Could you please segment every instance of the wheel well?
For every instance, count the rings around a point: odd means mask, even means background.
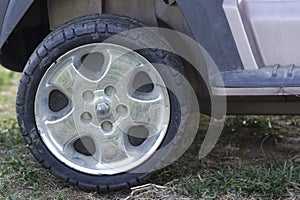
[[[79,16],[97,13],[121,15],[130,17],[138,20],[149,26],[160,26],[165,23],[170,28],[182,32],[191,36],[191,33],[179,8],[174,1],[154,0],[144,0],[143,2],[139,0],[91,0],[87,2],[80,0],[50,0],[46,1],[42,0],[35,0],[30,8],[23,17],[1,49],[0,54],[0,63],[5,67],[14,71],[22,72],[28,59],[34,50],[48,33],[64,23]]]
[[[0,54],[0,63],[5,67],[14,71],[21,72],[33,51],[37,46],[50,31],[49,28],[49,24],[47,8],[47,2],[42,0],[36,0],[29,9],[18,24],[5,43],[1,49]]]

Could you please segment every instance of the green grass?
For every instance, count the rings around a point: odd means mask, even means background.
[[[129,196],[133,199],[145,198],[150,199],[161,199],[166,196],[171,199],[178,198],[204,199],[213,198],[227,199],[246,198],[296,198],[300,191],[300,165],[296,158],[299,154],[300,146],[296,141],[292,144],[288,141],[292,138],[299,138],[300,121],[298,117],[285,116],[281,117],[274,116],[268,117],[254,116],[228,117],[223,134],[215,149],[204,159],[198,161],[197,156],[208,122],[207,117],[201,122],[198,136],[193,144],[183,157],[172,165],[154,174],[150,181],[154,185],[147,185],[141,188],[105,194],[88,193],[63,183],[44,169],[36,162],[23,142],[17,123],[15,109],[15,99],[18,81],[21,75],[0,68],[0,75],[0,199],[108,199],[125,198]]]
[[[300,166],[296,166],[291,162],[282,163],[273,165],[252,166],[248,167],[241,165],[234,168],[230,167],[226,167],[215,170],[205,170],[205,167],[199,170],[196,175],[191,175],[183,177],[173,182],[173,186],[184,193],[184,195],[191,196],[194,198],[214,199],[225,194],[233,194],[237,196],[246,197],[252,196],[253,197],[275,198],[284,197],[289,197],[293,194],[300,192]]]

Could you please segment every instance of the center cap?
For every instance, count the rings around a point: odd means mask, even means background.
[[[97,113],[101,115],[105,115],[109,113],[110,107],[107,103],[101,102],[99,103],[98,103],[96,107]]]

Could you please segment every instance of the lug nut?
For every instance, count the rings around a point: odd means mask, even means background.
[[[101,115],[104,115],[109,113],[110,108],[108,104],[103,102],[99,103],[98,103],[96,107],[97,112]]]

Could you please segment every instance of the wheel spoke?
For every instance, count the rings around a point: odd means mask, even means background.
[[[120,130],[115,129],[112,133],[108,134],[101,135],[101,133],[94,134],[93,136],[96,140],[97,145],[100,149],[100,157],[99,164],[105,165],[106,164],[111,164],[120,162],[127,158],[128,158],[128,156],[123,145],[121,135],[121,130]]]
[[[156,98],[151,100],[139,100],[135,98],[127,98],[127,101],[122,102],[123,104],[128,106],[129,113],[118,120],[117,126],[122,134],[122,143],[124,146],[124,150],[128,157],[141,157],[148,153],[149,151],[155,144],[160,137],[162,133],[168,126],[168,118],[167,116],[169,112],[168,107],[165,103],[165,99],[160,95]],[[166,112],[166,116],[162,115]]]
[[[62,63],[61,64],[61,71],[58,72],[60,73],[56,73],[54,72],[48,81],[47,85],[50,86],[58,88],[61,92],[65,94],[69,97],[72,97],[72,95],[74,91],[74,84],[77,78],[80,77],[78,73],[73,64],[72,59],[70,59],[66,61]]]
[[[168,95],[166,87],[163,83],[159,75],[153,70],[153,66],[148,64],[142,64],[134,70],[128,75],[129,77],[127,84],[127,88],[121,92],[121,96],[128,102],[123,103],[128,106],[130,113],[127,120],[130,120],[135,123],[149,126],[152,129],[151,134],[159,133],[166,126],[164,125],[169,123],[163,120],[167,117],[170,110],[168,102]]]
[[[89,124],[84,122],[75,115],[75,122],[77,126],[77,131],[88,135],[92,138],[94,142],[97,149],[96,152],[99,152],[95,155],[93,155],[96,160],[98,160],[99,164],[99,165],[103,165],[111,163],[119,162],[123,160],[128,157],[123,146],[121,135],[122,135],[121,130],[116,127],[111,129],[109,132],[104,130],[100,126],[96,125],[97,121],[92,120]]]
[[[154,99],[150,99],[154,96],[150,94],[148,100],[142,100],[135,98],[128,98],[128,102],[126,103],[129,107],[130,113],[127,117],[126,121],[150,126],[156,130],[157,131],[159,131],[163,125],[164,121],[161,119],[164,119],[162,115],[162,111],[167,113],[169,111],[169,107],[165,104],[165,100],[163,96],[159,95]],[[143,95],[143,98],[147,99],[147,95]]]
[[[55,87],[63,93],[67,95],[67,96],[71,98],[79,92],[85,91],[86,90],[90,90],[92,91],[97,89],[98,83],[97,81],[92,80],[85,76],[83,76],[87,74],[82,74],[81,72],[83,68],[79,66],[80,67],[75,67],[81,64],[76,63],[76,59],[79,59],[76,57],[72,57],[67,60],[57,62],[56,65],[58,65],[60,69],[59,71],[54,71],[52,72],[52,76],[48,78],[48,82],[46,84],[51,87]]]
[[[77,131],[73,117],[73,111],[71,111],[71,112],[57,120],[51,121],[46,120],[44,124],[45,124],[47,131],[51,133],[51,136],[52,138],[60,149],[62,151],[64,151],[64,147],[71,141],[79,137],[79,132]]]
[[[134,69],[142,64],[142,63],[138,61],[133,59],[130,57],[131,53],[129,52],[125,52],[125,53],[120,50],[116,49],[110,49],[103,53],[105,57],[109,58],[110,62],[105,62],[106,64],[106,70],[104,76],[99,79],[99,87],[102,88],[106,87],[108,85],[112,85],[116,87],[118,91],[120,91],[124,90],[129,80],[131,74],[134,70]]]

